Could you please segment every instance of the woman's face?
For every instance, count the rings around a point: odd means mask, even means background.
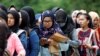
[[[13,15],[12,14],[8,14],[8,22],[7,22],[9,27],[13,26],[15,21]]]
[[[51,17],[45,17],[43,21],[43,26],[46,28],[50,28],[51,27],[53,23]]]
[[[78,19],[79,19],[79,23],[82,29],[83,28],[85,27],[88,26],[89,20],[86,19],[85,15],[80,15]]]
[[[99,27],[99,19],[98,18],[94,18],[96,19],[92,20],[93,26],[94,29]]]

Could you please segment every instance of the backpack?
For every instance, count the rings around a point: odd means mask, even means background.
[[[22,37],[20,37],[22,33],[25,33],[26,35],[26,31],[22,29],[19,29],[16,34],[17,34],[22,44],[23,39],[20,38]],[[17,56],[17,52],[15,51],[13,55],[13,56]],[[23,45],[23,47],[24,47],[24,46]]]
[[[26,31],[22,29],[19,29],[16,34],[17,34],[19,38],[20,36],[24,31],[26,34]]]

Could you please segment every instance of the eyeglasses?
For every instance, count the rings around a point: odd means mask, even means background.
[[[51,20],[45,21],[47,20],[42,21],[46,23],[53,22]]]

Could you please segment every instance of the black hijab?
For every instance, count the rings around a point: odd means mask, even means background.
[[[23,10],[20,10],[22,20],[20,26],[19,24],[19,28],[23,29],[27,31],[28,31],[29,23],[29,16],[27,12]]]
[[[8,19],[7,15],[8,14],[4,11],[0,10],[0,17],[2,17],[7,23],[7,17]]]
[[[6,12],[7,14],[7,8],[2,4],[0,4],[0,10],[2,10]]]
[[[35,14],[33,9],[29,6],[26,6],[21,9],[24,10],[29,14],[29,16],[30,22],[29,27],[32,28],[36,26],[35,18]]]
[[[71,34],[73,30],[75,27],[71,17],[67,15],[67,13],[61,8],[59,9],[57,9],[54,15],[56,16],[56,20],[63,32],[63,33],[69,35],[67,36],[71,38],[71,35],[73,34]]]
[[[12,31],[16,33],[18,31],[19,25],[19,15],[17,11],[11,10],[8,12],[8,14],[12,14],[14,18],[15,21],[13,26],[9,27]]]

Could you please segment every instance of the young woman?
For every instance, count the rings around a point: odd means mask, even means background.
[[[76,35],[75,31],[76,33],[75,28],[75,26],[71,17],[67,16],[66,12],[62,9],[58,9],[60,10],[57,10],[55,14],[56,16],[56,20],[63,32],[67,37],[68,35],[68,37],[70,40],[66,43],[61,43],[61,46],[64,47],[68,48],[66,51],[65,48],[60,48],[63,49],[62,52],[62,56],[71,56],[73,53],[73,47],[78,47],[79,42],[78,41],[77,37],[74,35]],[[73,14],[77,13],[77,11],[73,13]],[[67,46],[62,45],[65,44]],[[73,16],[75,16],[74,14]]]
[[[22,38],[19,39],[22,39],[22,43],[24,44],[24,47],[26,51],[26,56],[29,56],[28,52],[29,54],[29,46],[31,45],[28,45],[29,41],[27,39],[30,37],[28,36],[29,30],[29,16],[27,12],[23,10],[20,10],[19,12],[20,18],[19,27],[20,31],[19,29],[20,37]],[[26,38],[25,36],[26,34]],[[23,34],[24,34],[24,35],[23,36]],[[21,36],[22,36],[23,37],[21,37]]]
[[[81,56],[96,56],[96,51],[98,48],[96,41],[96,38],[94,36],[94,32],[91,28],[93,27],[91,27],[92,25],[92,21],[89,15],[85,13],[81,13],[78,17],[80,23],[80,27],[82,27],[77,29],[77,33],[78,39],[80,43],[79,48],[78,46],[79,54]]]
[[[7,22],[8,26],[11,30],[11,31],[16,33],[18,31],[19,23],[19,15],[17,11],[11,10],[12,11],[8,11],[8,18]]]
[[[96,12],[92,11],[90,11],[89,14],[91,16],[93,25],[93,29],[95,30],[95,35],[97,43],[97,44],[99,47],[99,49],[97,53],[97,56],[100,56],[100,25],[99,21],[100,23],[100,18],[98,14]]]
[[[41,48],[41,56],[51,56],[51,55],[49,51],[49,45],[51,41],[52,43],[52,40],[48,38],[50,38],[50,36],[51,36],[55,33],[57,32],[61,34],[63,34],[61,30],[58,26],[55,20],[55,18],[53,14],[52,15],[51,11],[45,11],[44,13],[43,11],[42,17],[42,21],[40,25],[40,34],[39,32],[40,42],[42,47]],[[57,56],[56,52],[55,54],[53,53],[52,53],[54,56]],[[42,43],[42,40],[46,42],[44,43]],[[58,55],[59,55],[59,54],[58,53]]]
[[[18,55],[20,54],[21,55],[25,56],[25,49],[24,48],[25,47],[23,42],[21,43],[20,39],[18,38],[18,34],[15,34],[15,33],[17,33],[18,30],[19,29],[19,15],[17,11],[12,10],[8,12],[8,15],[7,16],[8,16],[7,23],[9,28],[10,28],[11,31],[14,32],[14,34],[11,35],[10,37],[10,39],[8,39],[9,40],[9,43],[7,49],[9,49],[11,53],[11,56],[14,55],[14,53],[16,51]],[[24,36],[26,36],[25,34]],[[24,37],[25,38],[25,37]],[[13,39],[13,40],[12,40]],[[23,44],[23,45],[22,44]],[[23,46],[24,46],[24,47]]]
[[[38,35],[36,31],[38,28],[36,30],[36,26],[35,15],[34,11],[30,6],[26,6],[24,7],[20,10],[24,10],[28,13],[29,17],[29,30],[28,28],[29,32],[28,30],[28,35],[29,39],[28,37],[29,44],[28,42],[29,49],[28,47],[29,52],[28,55],[31,56],[38,56],[39,51],[40,47],[39,43],[39,39]]]
[[[20,17],[19,26],[20,29],[24,29],[24,30],[28,31],[29,27],[29,17],[28,13],[24,10],[20,10],[19,13]]]
[[[33,9],[29,6],[25,6],[21,9],[24,10],[29,14],[30,21],[29,26],[31,28],[35,27],[35,14]]]
[[[100,27],[100,23],[98,22],[100,22],[100,18],[98,14],[99,13],[93,12],[95,11],[90,11],[89,14],[91,17],[93,25],[93,29],[98,29],[96,28]]]

